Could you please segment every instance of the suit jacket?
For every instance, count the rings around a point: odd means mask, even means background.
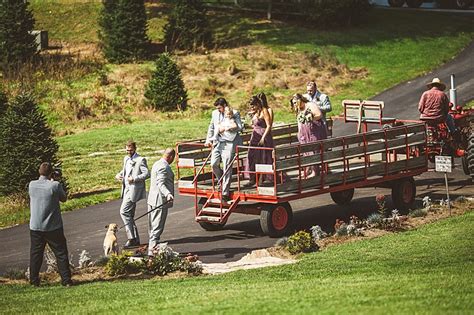
[[[166,197],[170,194],[174,196],[174,174],[169,164],[162,158],[154,163],[151,173],[151,177],[150,188],[147,201],[148,205],[155,207],[160,205],[166,202]],[[172,203],[170,203],[162,208],[172,208]]]
[[[53,231],[62,228],[63,224],[60,211],[60,201],[62,202],[66,201],[67,197],[62,185],[58,182],[49,180],[46,176],[40,176],[38,180],[34,180],[29,183],[30,209],[31,210],[30,223],[30,230],[39,231],[46,231],[44,232]]]
[[[124,198],[125,186],[126,188],[125,181],[127,181],[129,176],[132,176],[134,182],[129,185],[129,192],[130,198],[132,202],[136,202],[139,200],[146,198],[146,193],[145,180],[149,177],[149,173],[146,160],[144,157],[140,157],[136,152],[132,157],[132,167],[126,175],[125,170],[126,163],[129,158],[128,155],[124,157],[122,170],[115,177],[123,176],[122,182],[121,197]]]
[[[222,122],[224,118],[224,114],[219,112],[217,109],[212,112],[211,121],[208,128],[208,134],[207,132],[206,142],[211,143],[225,141],[219,135],[217,131],[218,125]],[[238,133],[233,142],[237,144],[241,144],[242,140],[239,133],[243,130],[243,127],[239,112],[233,109],[235,123],[237,124],[237,128],[236,132]]]

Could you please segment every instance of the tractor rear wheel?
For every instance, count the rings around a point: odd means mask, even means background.
[[[466,174],[466,175],[470,175],[473,180],[474,180],[474,130],[471,129],[471,132],[468,138],[468,142],[467,149],[464,156],[463,157],[463,167]]]
[[[414,204],[416,195],[416,186],[413,177],[408,177],[395,182],[392,187],[392,200],[396,209],[402,214],[407,214]]]

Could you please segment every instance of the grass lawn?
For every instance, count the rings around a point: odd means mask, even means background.
[[[219,276],[208,276],[181,279],[101,282],[84,284],[68,289],[57,286],[34,288],[24,285],[0,285],[0,306],[3,313],[41,313],[45,312],[76,313],[190,313],[262,314],[344,314],[353,313],[376,314],[411,314],[415,313],[430,314],[469,314],[474,308],[474,211],[463,215],[436,222],[408,232],[391,234],[379,238],[332,246],[321,252],[306,255],[296,264],[257,270],[241,271]]]
[[[70,135],[57,137],[64,171],[69,180],[74,199],[70,200],[62,209],[69,210],[104,201],[117,197],[117,184],[112,178],[119,168],[125,140],[132,137],[137,141],[142,155],[150,156],[149,167],[157,157],[158,151],[181,140],[204,137],[209,117],[208,111],[202,111],[199,106],[211,103],[216,97],[200,97],[202,91],[189,89],[190,102],[193,109],[182,115],[169,115],[144,109],[142,96],[144,80],[149,74],[152,62],[148,61],[142,64],[104,65],[116,76],[115,83],[103,88],[98,83],[101,73],[95,67],[90,65],[91,73],[55,80],[46,80],[37,85],[40,106],[44,109],[49,121],[57,134],[75,133]],[[330,88],[338,92],[330,95],[334,107],[333,114],[339,114],[342,99],[365,99],[408,79],[424,74],[452,58],[474,39],[474,25],[471,17],[439,13],[386,10],[372,10],[367,24],[349,29],[319,30],[299,27],[292,23],[272,22],[233,14],[210,12],[211,23],[215,28],[217,42],[225,48],[242,47],[249,50],[262,46],[277,51],[311,54],[338,64],[345,64],[351,69],[362,69],[365,74],[361,79],[336,83],[329,77],[315,79],[328,83]],[[93,23],[101,4],[97,1],[80,2],[69,0],[44,1],[34,0],[31,5],[38,23],[51,32],[51,38],[72,43],[96,42],[97,23]],[[266,84],[258,85],[255,78],[249,77],[247,90],[239,85],[220,90],[234,105],[244,103],[253,92],[262,90],[274,96],[270,105],[276,109],[276,121],[292,122],[295,116],[288,111],[286,101],[289,95],[304,89],[304,81],[299,89],[279,88]],[[23,222],[27,219],[26,211],[0,197],[0,226]],[[160,39],[165,16],[159,6],[149,10],[150,21],[149,32],[155,40]],[[62,114],[74,117],[79,105],[97,106],[98,117],[82,120],[65,120]],[[61,13],[65,10],[69,25],[79,25],[85,29],[71,28],[76,34],[66,33]],[[183,77],[202,79],[193,72],[194,68],[186,68],[182,70]],[[280,77],[285,77],[286,73],[295,69],[281,69]],[[211,64],[207,69],[216,69],[220,64]],[[126,81],[132,72],[136,79]],[[206,58],[213,61],[213,51]],[[215,81],[208,79],[210,86]]]

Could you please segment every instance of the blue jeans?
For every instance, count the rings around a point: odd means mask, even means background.
[[[456,132],[457,128],[456,128],[453,116],[451,114],[447,114],[446,121],[447,126],[450,132],[451,133],[452,133]]]

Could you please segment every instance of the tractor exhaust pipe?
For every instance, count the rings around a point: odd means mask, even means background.
[[[450,103],[454,104],[453,105],[453,108],[456,108],[457,102],[457,94],[455,84],[455,75],[453,74],[452,73],[450,78],[451,80],[451,86],[449,95],[450,97]]]

